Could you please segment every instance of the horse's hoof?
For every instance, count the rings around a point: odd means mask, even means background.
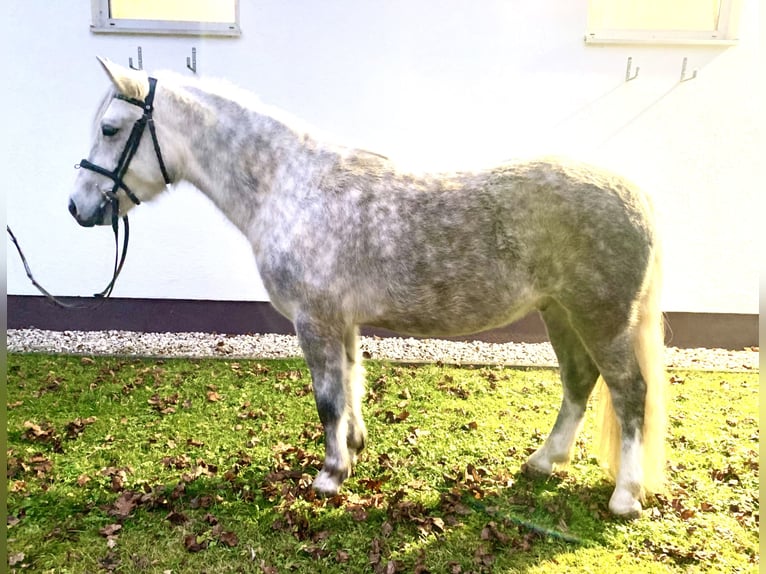
[[[609,502],[609,509],[611,513],[617,517],[627,520],[634,520],[640,518],[642,511],[642,506],[639,500],[626,491],[618,492],[616,489]]]
[[[313,482],[312,487],[319,495],[330,497],[337,495],[340,489],[342,481],[331,473],[322,469]]]
[[[524,476],[531,479],[546,479],[552,477],[552,472],[547,472],[534,466],[524,463],[521,467],[521,471]]]
[[[546,459],[539,449],[529,457],[526,463],[522,465],[521,469],[524,475],[533,478],[548,477],[552,475],[553,471],[553,463]]]

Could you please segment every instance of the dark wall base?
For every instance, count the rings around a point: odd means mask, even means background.
[[[58,331],[71,330],[124,330],[144,332],[212,332],[226,334],[270,333],[289,334],[295,333],[291,322],[279,315],[269,303],[263,302],[134,299],[108,299],[96,309],[70,310],[55,307],[43,297],[10,295],[7,299],[7,326],[12,329],[35,328]],[[666,316],[668,325],[667,334],[668,344],[676,347],[687,348],[697,347],[739,349],[758,345],[758,315],[668,312]],[[467,337],[455,337],[456,340],[479,340],[489,342],[519,342],[534,343],[548,340],[543,322],[536,312],[506,327]],[[380,329],[363,328],[362,333],[386,336],[394,334]],[[91,304],[92,300],[70,299],[67,301]]]

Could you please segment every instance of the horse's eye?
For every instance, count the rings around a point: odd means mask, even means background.
[[[103,135],[108,137],[116,135],[119,130],[119,128],[117,127],[105,124],[104,126],[103,124],[101,130]]]

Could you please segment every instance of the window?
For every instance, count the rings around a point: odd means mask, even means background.
[[[588,31],[585,39],[587,43],[630,43],[681,44],[718,44],[735,43],[737,36],[737,28],[740,0],[588,0]]]
[[[93,21],[90,30],[99,33],[125,33],[240,36],[238,0],[91,0]]]

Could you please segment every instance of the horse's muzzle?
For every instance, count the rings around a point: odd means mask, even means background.
[[[92,227],[98,225],[105,225],[109,223],[109,219],[106,212],[109,210],[110,206],[108,203],[102,203],[93,213],[88,216],[80,213],[74,200],[70,199],[68,208],[70,213],[81,226],[86,227]]]

